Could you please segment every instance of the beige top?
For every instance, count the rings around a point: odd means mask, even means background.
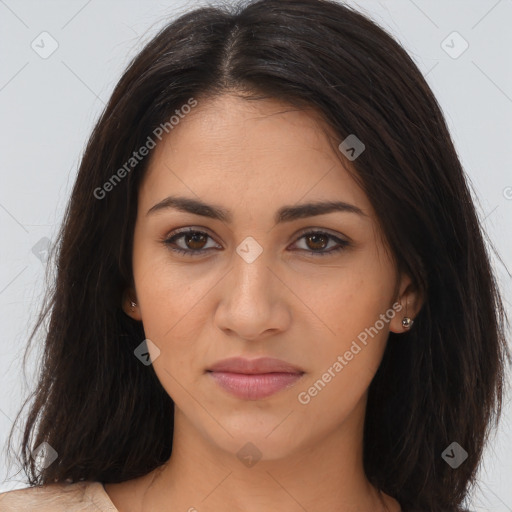
[[[102,483],[95,481],[80,481],[73,483],[54,483],[42,486],[36,486],[0,493],[0,512],[101,512],[119,512],[110,499]]]

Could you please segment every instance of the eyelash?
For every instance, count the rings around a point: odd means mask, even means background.
[[[162,240],[162,243],[168,247],[171,250],[176,253],[192,257],[199,256],[213,249],[213,248],[195,250],[178,248],[172,246],[174,242],[188,234],[203,234],[210,238],[212,238],[208,233],[194,229],[187,229],[187,230],[179,232],[168,238]],[[314,256],[326,256],[341,251],[351,244],[350,243],[324,231],[319,230],[317,231],[309,231],[302,234],[295,243],[299,240],[310,235],[322,235],[337,242],[339,246],[329,250],[316,251],[304,249],[297,249],[300,251],[305,251]]]

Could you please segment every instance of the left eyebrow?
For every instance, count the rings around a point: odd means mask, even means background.
[[[361,216],[368,217],[361,209],[352,204],[341,201],[321,201],[281,207],[276,213],[273,220],[276,224],[293,221],[298,219],[326,214],[334,212],[344,212],[356,214]],[[196,199],[192,198],[177,196],[169,196],[153,206],[148,210],[147,215],[169,208],[222,221],[228,223],[232,222],[233,216],[231,212],[217,205],[208,204]]]

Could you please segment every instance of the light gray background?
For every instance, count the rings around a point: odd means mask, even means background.
[[[2,331],[0,339],[0,449],[4,446],[13,419],[34,383],[33,366],[39,357],[36,349],[32,354],[25,379],[21,369],[21,357],[42,296],[44,281],[44,258],[31,250],[43,238],[54,240],[76,173],[80,157],[93,125],[126,65],[148,39],[170,18],[205,2],[155,1],[54,1],[0,0],[0,115],[2,132],[0,137],[1,177],[0,200],[0,308]],[[512,214],[512,66],[512,0],[387,0],[379,1],[348,1],[389,31],[401,42],[426,76],[444,112],[461,160],[476,192],[478,210],[484,226],[507,267],[512,270],[512,243],[510,233]],[[479,486],[473,494],[470,509],[481,511],[512,511],[512,404],[508,395],[501,425],[486,452]],[[16,467],[11,468],[8,475],[4,448],[0,455],[0,492],[28,486]],[[40,34],[45,31],[58,42],[57,51],[43,59],[31,46],[33,41],[42,46]],[[496,269],[505,294],[508,314],[512,316],[511,279],[502,264],[496,260]],[[454,59],[464,43],[453,31],[457,31],[469,45],[466,51]],[[44,39],[46,51],[50,48],[50,39]]]

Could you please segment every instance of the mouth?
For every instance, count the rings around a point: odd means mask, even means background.
[[[257,400],[266,398],[282,390],[293,386],[306,373],[301,369],[284,361],[272,358],[262,358],[251,360],[240,358],[231,358],[220,361],[208,369],[207,372],[221,388],[237,398],[248,400]]]

